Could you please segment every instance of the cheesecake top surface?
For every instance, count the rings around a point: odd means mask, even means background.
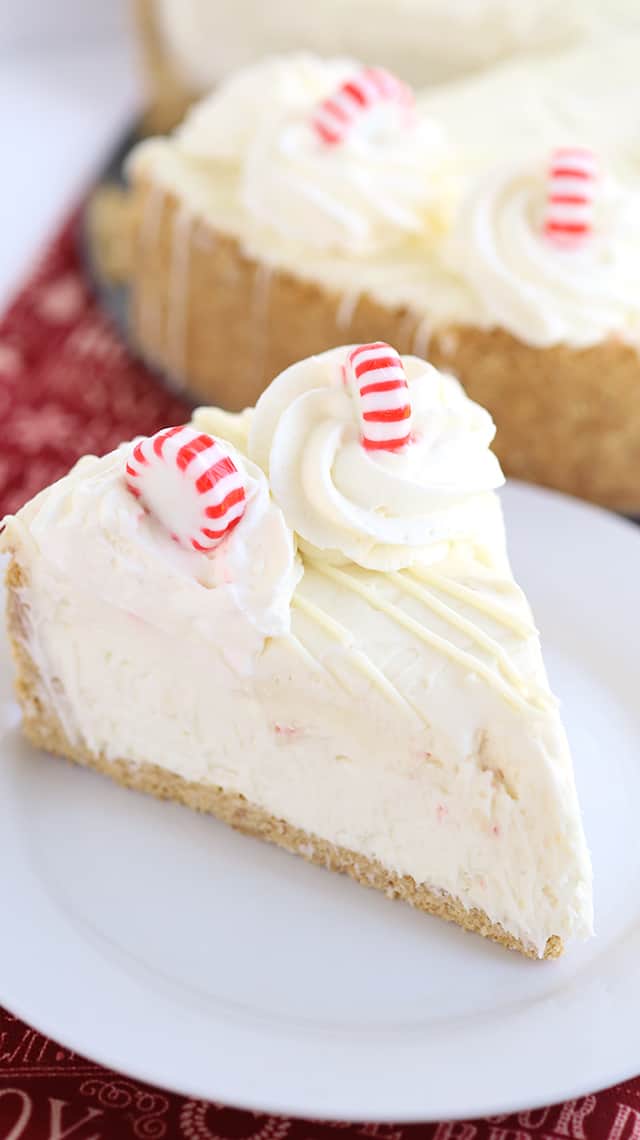
[[[173,137],[141,143],[130,159],[131,176],[178,195],[187,210],[238,241],[251,257],[354,298],[365,293],[387,306],[408,306],[436,328],[452,323],[504,328],[523,341],[541,347],[564,343],[579,349],[614,335],[636,342],[640,326],[640,156],[635,94],[637,37],[610,33],[603,45],[593,42],[545,58],[501,65],[491,73],[418,95],[411,113],[393,93],[366,91],[366,68],[352,60],[299,55],[270,58],[234,76],[194,108]],[[550,174],[556,149],[578,147],[592,153],[597,170],[592,182],[579,184],[578,216],[586,224],[582,241],[563,242],[576,210],[575,179],[560,186],[561,234],[548,229],[554,187]],[[326,135],[326,109],[343,117],[337,135]]]
[[[215,80],[269,51],[294,49],[303,44],[316,51],[330,53],[338,49],[351,51],[393,67],[412,82],[435,83],[469,69],[480,67],[511,53],[558,45],[576,39],[587,27],[593,14],[593,0],[520,0],[516,6],[508,0],[486,0],[481,6],[458,0],[323,0],[322,6],[302,6],[295,0],[283,0],[267,9],[255,0],[238,0],[232,5],[213,5],[210,0],[155,0],[154,8],[162,38],[185,79],[198,89],[207,89]]]

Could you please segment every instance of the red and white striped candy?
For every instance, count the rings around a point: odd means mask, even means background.
[[[555,150],[551,157],[548,179],[547,203],[544,224],[544,231],[547,238],[559,245],[579,245],[589,237],[593,228],[594,206],[598,169],[595,155],[590,149],[582,147],[563,147]]]
[[[407,112],[414,106],[414,96],[410,88],[385,68],[366,67],[339,86],[337,90],[320,104],[313,115],[312,124],[315,131],[324,143],[334,145],[343,142],[360,117],[374,106],[382,102],[395,103]]]
[[[346,379],[357,401],[363,446],[369,450],[395,451],[408,443],[411,435],[411,407],[405,371],[398,353],[383,341],[358,346],[349,352],[345,368]]]
[[[212,551],[237,526],[245,511],[245,492],[242,478],[235,464],[223,446],[209,435],[186,424],[160,431],[135,443],[127,457],[125,478],[127,487],[180,544],[202,552]]]

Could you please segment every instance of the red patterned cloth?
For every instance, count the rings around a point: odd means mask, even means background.
[[[67,1051],[0,1009],[0,1140],[225,1140],[328,1140],[337,1133],[348,1138],[377,1137],[383,1140],[618,1140],[640,1140],[640,1079],[563,1105],[480,1121],[403,1126],[312,1123],[253,1114],[169,1094],[117,1075]],[[0,423],[3,427],[0,454],[0,515],[16,509],[42,487],[62,475],[82,452],[102,453],[133,434],[150,433],[185,419],[185,404],[165,392],[142,366],[132,361],[89,293],[77,256],[75,226],[73,219],[56,239],[33,276],[0,323]]]

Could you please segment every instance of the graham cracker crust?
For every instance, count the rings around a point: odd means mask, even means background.
[[[504,330],[452,325],[424,335],[428,314],[383,306],[365,294],[345,308],[343,297],[279,269],[271,269],[247,256],[233,237],[213,230],[204,220],[187,217],[177,197],[144,181],[133,188],[136,204],[130,275],[132,336],[145,358],[199,400],[236,411],[254,403],[267,384],[290,363],[341,344],[385,340],[402,353],[416,352],[459,378],[470,397],[489,409],[498,427],[494,448],[507,474],[555,488],[617,510],[633,513],[640,510],[640,356],[634,348],[613,338],[579,352],[564,345],[542,350],[524,344]],[[155,219],[152,235],[144,222],[149,210]],[[179,265],[176,269],[176,243],[180,243]]]
[[[123,285],[129,281],[131,274],[131,251],[133,246],[135,230],[138,223],[134,197],[124,188],[115,184],[105,182],[98,185],[89,197],[86,208],[86,222],[94,266],[99,277],[113,285]]]
[[[238,794],[213,785],[190,782],[154,764],[133,764],[125,759],[110,759],[93,753],[80,742],[72,742],[66,734],[54,710],[48,707],[40,674],[25,645],[28,613],[20,593],[28,583],[15,557],[9,565],[7,576],[8,597],[7,606],[8,631],[16,669],[15,690],[22,710],[24,734],[33,745],[108,776],[124,787],[151,794],[160,799],[173,800],[194,810],[211,814],[240,832],[272,843],[317,865],[346,874],[361,884],[384,892],[388,898],[404,900],[417,909],[456,924],[533,959],[538,959],[537,952],[490,920],[480,909],[467,909],[460,900],[414,881],[413,877],[393,873],[377,861],[308,833],[273,815]],[[563,952],[562,938],[554,935],[548,939],[543,957],[547,959],[558,958]]]

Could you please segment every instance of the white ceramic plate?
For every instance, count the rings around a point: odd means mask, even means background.
[[[613,1083],[640,1071],[640,829],[637,818],[640,801],[640,530],[614,517],[550,493],[514,484],[504,494],[513,563],[537,613],[553,683],[563,703],[596,874],[597,937],[556,963],[534,963],[237,833],[215,821],[120,789],[102,778],[36,753],[19,740],[6,651],[2,653],[0,780],[0,1003],[66,1045],[118,1070],[183,1093],[251,1108],[327,1118],[409,1121],[479,1115],[550,1103]]]

